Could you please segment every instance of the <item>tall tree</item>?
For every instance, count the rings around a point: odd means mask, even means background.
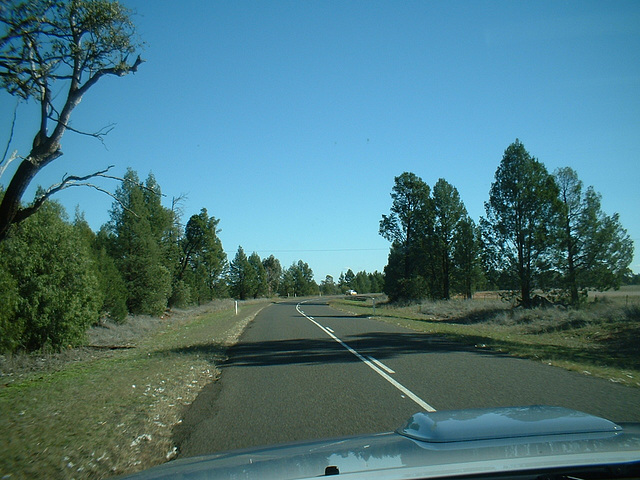
[[[249,261],[242,247],[240,245],[233,260],[230,264],[229,271],[229,281],[231,294],[235,299],[244,300],[253,296],[253,292],[256,292],[257,276],[255,270]]]
[[[482,280],[481,257],[480,231],[471,218],[467,216],[458,224],[458,231],[454,241],[453,255],[456,266],[456,271],[454,275],[454,282],[457,291],[461,292],[468,299],[472,298],[474,290]]]
[[[439,267],[440,286],[437,290],[441,298],[446,299],[450,298],[455,243],[456,237],[460,234],[461,224],[467,217],[467,211],[456,188],[441,177],[433,188],[433,201],[435,217],[434,231],[435,235],[434,241],[435,253]]]
[[[605,289],[618,287],[633,258],[633,243],[626,231],[620,224],[618,213],[608,217],[601,209],[601,197],[591,186],[583,193],[583,183],[573,169],[566,167],[555,171],[554,176],[559,189],[559,196],[562,208],[559,218],[561,238],[557,266],[563,275],[563,282],[569,292],[570,300],[573,305],[577,305],[580,300],[579,290],[590,287]]]
[[[183,281],[186,272],[190,272],[191,284],[191,289],[197,303],[210,300],[220,293],[223,277],[227,264],[227,258],[218,235],[220,231],[218,228],[219,220],[213,216],[209,217],[207,209],[203,208],[199,214],[191,216],[186,226],[184,235],[181,242],[182,246],[182,254],[178,276],[179,281]]]
[[[553,178],[543,164],[529,154],[522,143],[517,139],[505,151],[501,162],[495,174],[495,180],[491,185],[489,202],[484,203],[487,216],[483,221],[486,244],[495,251],[493,257],[496,269],[511,271],[518,280],[524,307],[531,307],[531,294],[540,274],[550,269],[550,256],[554,242],[554,229],[559,209],[558,196],[558,189]]]
[[[379,225],[379,234],[392,243],[391,251],[389,257],[389,269],[385,268],[385,274],[401,275],[396,279],[387,276],[387,283],[394,286],[392,296],[402,296],[410,290],[413,296],[420,290],[416,288],[425,284],[424,279],[417,281],[411,279],[415,277],[422,277],[426,274],[424,262],[424,255],[430,235],[433,229],[434,213],[432,200],[430,196],[430,187],[420,178],[411,172],[405,172],[395,179],[391,194],[392,204],[389,215],[383,215]],[[406,292],[402,292],[402,285],[412,285]],[[427,294],[426,290],[419,295]]]
[[[167,257],[167,248],[164,242],[173,223],[171,215],[160,204],[160,195],[159,188],[151,174],[146,183],[148,187],[141,186],[137,173],[130,168],[125,175],[123,184],[116,190],[116,199],[110,212],[111,218],[108,224],[110,251],[127,285],[128,297],[127,304],[130,312],[158,315],[164,311],[171,293],[172,274],[170,262]]]
[[[48,197],[69,186],[85,184],[88,178],[105,174],[108,169],[81,177],[67,175],[62,182],[40,192],[28,206],[22,206],[21,202],[24,192],[39,171],[62,155],[61,145],[62,137],[67,130],[78,131],[70,127],[71,114],[91,87],[105,76],[123,76],[137,70],[142,61],[139,55],[133,62],[129,59],[139,47],[129,11],[117,2],[106,0],[33,0],[21,2],[1,2],[0,7],[0,23],[4,26],[0,42],[0,86],[10,94],[25,100],[32,99],[39,104],[40,113],[31,149],[23,158],[10,181],[0,205],[0,241],[6,238],[11,225],[25,219],[36,211]],[[6,164],[18,158],[17,153],[10,158],[0,160]],[[100,139],[104,132],[90,134]],[[65,95],[57,95],[64,90]]]
[[[265,269],[267,282],[267,293],[269,297],[275,295],[279,290],[279,285],[281,280],[282,274],[282,268],[279,260],[272,255],[271,255],[263,260],[263,265]]]
[[[326,275],[325,279],[321,281],[320,290],[323,295],[336,295],[338,292],[338,286],[335,284],[333,276],[329,275]]]
[[[254,290],[251,294],[254,298],[262,297],[266,295],[268,291],[268,287],[267,276],[266,270],[257,252],[254,252],[249,256],[248,261],[255,272],[255,278],[256,278]]]

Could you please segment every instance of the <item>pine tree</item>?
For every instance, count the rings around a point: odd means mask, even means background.
[[[559,210],[558,197],[558,189],[553,178],[542,163],[529,155],[521,141],[517,140],[505,150],[503,158],[495,174],[495,180],[491,187],[489,202],[485,203],[487,218],[483,220],[483,232],[485,244],[493,251],[492,257],[495,262],[493,267],[500,271],[509,273],[517,279],[521,293],[523,307],[531,307],[531,295],[541,275],[549,270],[554,243],[553,236]]]

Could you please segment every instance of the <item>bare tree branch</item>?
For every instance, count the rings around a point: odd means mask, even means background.
[[[13,113],[11,126],[8,140],[1,160],[0,161],[0,166],[4,163],[12,141],[13,139],[14,132],[17,114],[18,102],[16,102]],[[0,178],[6,167],[12,160],[16,158],[17,154],[16,150],[12,155],[11,159],[7,163],[0,171]]]
[[[134,182],[125,178],[105,174],[115,166],[110,164],[108,167],[100,171],[83,176],[67,175],[63,177],[62,181],[49,187],[44,193],[37,197],[31,205],[20,209],[16,215],[16,223],[19,223],[37,211],[49,197],[61,191],[71,187],[82,186],[89,187],[99,191],[114,199],[124,210],[138,217],[136,213],[125,205],[119,198],[109,191],[97,185],[87,182],[87,180],[94,178],[102,178],[131,183],[138,187],[157,195],[159,193],[140,182]],[[167,195],[160,193],[161,197]]]
[[[2,178],[2,176],[7,168],[11,163],[11,162],[17,158],[19,158],[17,154],[18,152],[16,149],[12,154],[5,162],[4,158],[0,164],[0,178]]]

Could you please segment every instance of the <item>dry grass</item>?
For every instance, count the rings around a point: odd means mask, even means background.
[[[218,378],[217,364],[225,358],[225,351],[238,337],[248,323],[267,302],[245,303],[236,317],[231,303],[216,303],[192,311],[178,312],[164,319],[136,318],[124,326],[108,325],[89,333],[90,341],[103,345],[133,347],[121,349],[85,348],[48,356],[16,356],[2,361],[3,379],[0,390],[0,478],[102,478],[144,469],[163,462],[175,455],[171,432],[187,407],[206,384]]]

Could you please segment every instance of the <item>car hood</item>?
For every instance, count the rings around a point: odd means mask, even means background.
[[[566,471],[603,466],[620,468],[637,468],[640,463],[640,424],[618,424],[581,412],[560,407],[530,406],[489,409],[468,409],[415,414],[397,431],[378,434],[219,453],[206,456],[180,459],[124,478],[137,479],[304,479],[337,474],[342,478],[357,479],[371,478],[380,479],[453,477],[489,473]]]

